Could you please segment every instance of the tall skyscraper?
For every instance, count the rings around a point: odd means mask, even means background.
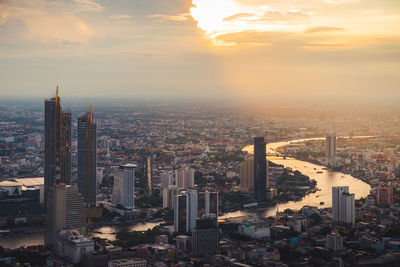
[[[211,255],[216,253],[218,249],[218,227],[217,216],[213,215],[206,215],[200,218],[197,218],[196,223],[196,228],[192,232],[192,251],[194,255],[199,256]]]
[[[163,208],[165,208],[174,209],[175,197],[178,193],[179,191],[177,187],[173,185],[171,185],[167,187],[169,188],[163,188]]]
[[[218,192],[214,192],[206,191],[204,192],[199,192],[198,195],[198,217],[201,218],[203,217],[201,216],[213,214],[218,217]]]
[[[240,165],[240,181],[241,191],[244,192],[250,193],[254,191],[254,159],[253,157],[249,157],[244,160]]]
[[[336,136],[334,132],[332,131],[330,131],[330,132],[326,138],[326,161],[328,165],[331,165],[335,163],[336,159]]]
[[[186,191],[184,191],[179,194],[175,196],[174,223],[175,231],[179,233],[185,233],[195,228],[196,226],[196,219],[198,216],[198,194],[197,190],[193,189],[189,189]]]
[[[114,184],[112,196],[112,203],[115,205],[121,205],[125,208],[130,210],[134,209],[135,184],[135,172],[136,164],[125,164],[127,165],[122,165],[114,169]]]
[[[152,173],[151,160],[151,156],[149,156],[151,155],[147,156],[147,183],[148,193],[151,197],[152,191]]]
[[[332,214],[334,219],[338,222],[342,222],[350,224],[355,225],[355,195],[349,193],[349,186],[336,186],[332,188]]]
[[[92,107],[91,105],[89,113],[83,114],[78,116],[78,185],[80,193],[82,194],[86,203],[89,208],[96,206],[97,186],[97,181],[96,177],[97,173],[97,162],[96,158],[97,144],[97,126],[94,120],[92,111]]]
[[[181,169],[175,171],[175,177],[176,185],[180,188],[186,189],[191,188],[194,186],[194,169]]]
[[[71,183],[71,112],[63,112],[57,86],[56,96],[52,98],[44,100],[45,122],[45,141],[44,174],[44,202],[47,206],[47,197],[49,189],[52,186],[57,182],[69,184]]]
[[[174,185],[174,173],[171,171],[167,172],[165,172],[160,174],[160,180],[162,189],[163,188],[167,188],[171,185]]]
[[[56,243],[57,234],[62,230],[77,230],[82,234],[86,234],[86,206],[83,200],[82,196],[79,192],[77,187],[63,184],[55,184],[49,188],[48,197],[48,205],[46,209],[47,217],[47,224],[45,238],[45,246],[55,249],[54,247]]]
[[[266,150],[266,144],[263,137],[255,137],[254,142],[254,195],[255,199],[260,200],[266,200],[267,178],[267,173]]]

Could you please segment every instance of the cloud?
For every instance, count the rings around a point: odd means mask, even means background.
[[[109,18],[117,20],[129,19],[133,16],[125,14],[115,14],[117,15],[113,15],[109,16]]]
[[[189,19],[190,18],[190,14],[188,13],[181,13],[183,14],[175,15],[158,14],[148,15],[149,19],[150,18],[158,19],[162,21],[185,21]]]
[[[74,3],[75,1],[75,11],[78,12],[86,11],[97,12],[102,12],[105,8],[100,4],[92,0],[73,0]]]
[[[320,26],[309,27],[305,32],[305,34],[323,33],[329,32],[332,32],[345,31],[345,28],[336,27]]]

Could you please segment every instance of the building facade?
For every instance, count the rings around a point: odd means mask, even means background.
[[[255,199],[260,200],[266,200],[267,179],[268,179],[267,175],[266,144],[263,137],[255,137],[254,142],[254,195]]]
[[[78,116],[78,187],[80,192],[83,196],[86,203],[89,208],[96,206],[97,186],[97,162],[96,158],[97,144],[97,125],[93,118],[92,107],[91,105],[89,113]]]
[[[332,188],[332,215],[334,219],[338,222],[342,222],[350,224],[355,225],[355,195],[349,193],[349,186],[336,186]]]
[[[330,132],[328,136],[326,138],[326,162],[328,165],[332,165],[335,164],[336,160],[336,135],[332,132]]]
[[[196,228],[192,232],[192,251],[194,255],[198,257],[202,257],[206,255],[212,255],[217,253],[218,249],[218,244],[219,240],[218,235],[218,226],[217,217],[214,215],[208,215],[197,219],[196,224]]]
[[[135,172],[136,164],[125,164],[127,165],[122,165],[114,169],[114,186],[112,196],[112,203],[115,205],[122,205],[126,209],[130,210],[134,209],[135,184],[136,177],[135,176]]]
[[[177,187],[173,185],[171,185],[167,187],[169,188],[163,188],[163,208],[166,209],[164,208],[174,209],[175,197],[178,193],[179,191]]]
[[[393,201],[393,189],[391,185],[380,185],[377,187],[376,196],[376,205],[381,206],[385,206],[390,205]]]
[[[55,97],[44,100],[45,124],[44,159],[44,202],[47,206],[47,195],[50,187],[54,185],[56,181],[68,184],[71,184],[71,116],[72,118],[71,112],[63,112],[61,105],[61,100],[58,94],[58,85]]]
[[[175,181],[178,188],[186,189],[191,188],[194,186],[194,169],[181,169],[175,171]]]
[[[244,192],[250,193],[254,192],[254,159],[253,157],[249,157],[244,160],[240,165],[240,183],[241,191]]]
[[[82,196],[79,192],[77,187],[64,184],[56,184],[50,188],[48,196],[48,203],[52,203],[46,207],[47,218],[47,222],[45,238],[45,244],[47,247],[55,249],[58,233],[62,230],[78,230],[82,235],[86,234],[86,213],[87,209]]]

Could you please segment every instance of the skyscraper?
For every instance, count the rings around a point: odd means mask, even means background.
[[[376,196],[376,205],[380,206],[380,205],[384,206],[389,205],[393,202],[393,189],[391,185],[380,185],[377,187]]]
[[[92,107],[91,105],[89,113],[83,114],[78,116],[78,185],[80,193],[82,194],[86,203],[88,207],[96,207],[97,181],[96,177],[97,173],[96,165],[97,135],[97,127],[96,123],[93,118]]]
[[[71,184],[71,112],[63,112],[57,86],[56,96],[52,98],[44,100],[45,122],[45,141],[44,174],[44,202],[47,206],[47,196],[50,187],[54,185],[56,181],[68,184]]]
[[[197,190],[193,189],[189,189],[186,191],[184,191],[179,194],[175,196],[174,223],[175,231],[179,233],[185,233],[195,228],[196,226],[196,220],[198,216],[198,194]]]
[[[47,224],[45,238],[45,246],[55,249],[56,239],[58,232],[62,230],[77,230],[82,234],[86,234],[86,208],[82,196],[79,192],[77,187],[63,184],[55,184],[49,188],[48,197],[48,205],[46,209],[47,217]]]
[[[148,193],[151,197],[152,191],[152,173],[151,160],[151,156],[149,156],[151,155],[147,156],[147,183]]]
[[[255,199],[260,200],[266,200],[267,178],[267,174],[266,151],[266,144],[263,137],[255,137],[254,142],[254,195]]]
[[[167,187],[169,188],[163,188],[163,208],[165,208],[174,209],[175,197],[178,193],[179,191],[177,187],[173,185],[171,185]]]
[[[330,131],[330,132],[326,138],[326,161],[328,165],[331,165],[335,163],[336,159],[336,136],[334,132],[332,131]]]
[[[127,165],[122,165],[114,169],[114,184],[112,196],[112,203],[115,205],[121,205],[125,208],[130,210],[134,209],[135,178],[135,172],[136,164],[125,164]]]
[[[179,169],[181,170],[176,170],[175,173],[176,185],[180,188],[186,189],[190,188],[194,186],[194,169]]]
[[[218,247],[218,229],[217,216],[213,215],[207,215],[200,218],[197,218],[196,223],[196,228],[192,232],[192,252],[197,256],[203,256],[217,253]]]
[[[171,171],[167,172],[165,172],[160,174],[160,180],[162,189],[163,188],[167,188],[171,185],[174,185],[174,173]]]
[[[218,192],[214,192],[207,191],[203,192],[199,192],[198,195],[198,217],[201,218],[205,215],[213,214],[218,217]]]
[[[254,188],[254,159],[253,157],[249,157],[244,160],[240,165],[240,183],[241,191],[249,193],[253,192]]]
[[[349,186],[336,186],[332,188],[332,214],[334,219],[338,222],[351,223],[354,227],[355,223],[355,195],[349,193]]]

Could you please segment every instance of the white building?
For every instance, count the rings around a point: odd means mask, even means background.
[[[108,267],[146,267],[147,265],[147,261],[143,259],[137,258],[130,258],[126,259],[122,259],[114,260],[108,262]]]
[[[332,188],[332,214],[334,219],[338,222],[351,223],[355,227],[355,194],[349,194],[349,186],[336,186]]]
[[[59,232],[57,243],[57,254],[62,257],[66,258],[74,264],[80,263],[83,255],[91,253],[94,251],[94,242],[92,239],[85,237],[75,230],[64,230]]]
[[[327,235],[326,238],[326,248],[336,251],[336,250],[343,249],[343,237],[338,234],[339,233],[332,233]]]
[[[178,188],[189,189],[187,188],[192,188],[194,185],[194,169],[181,169],[175,171],[175,181]]]
[[[163,208],[165,208],[174,209],[175,197],[178,193],[179,191],[177,187],[173,185],[171,185],[167,187],[169,188],[163,188]]]
[[[172,171],[170,172],[161,173],[160,176],[161,187],[163,188],[167,188],[172,185],[174,185],[174,174]]]
[[[244,224],[239,226],[239,232],[240,234],[248,236],[252,238],[259,239],[270,237],[270,227],[264,226],[259,226],[247,224]]]
[[[134,204],[135,182],[135,172],[136,164],[125,164],[127,165],[122,165],[114,169],[114,185],[112,197],[112,203],[115,205],[121,204],[125,208],[130,210],[134,209]]]
[[[175,196],[174,211],[174,230],[179,233],[185,233],[195,228],[196,226],[196,219],[198,216],[198,194],[197,190],[193,189],[189,189],[186,191],[184,191],[179,194]]]

